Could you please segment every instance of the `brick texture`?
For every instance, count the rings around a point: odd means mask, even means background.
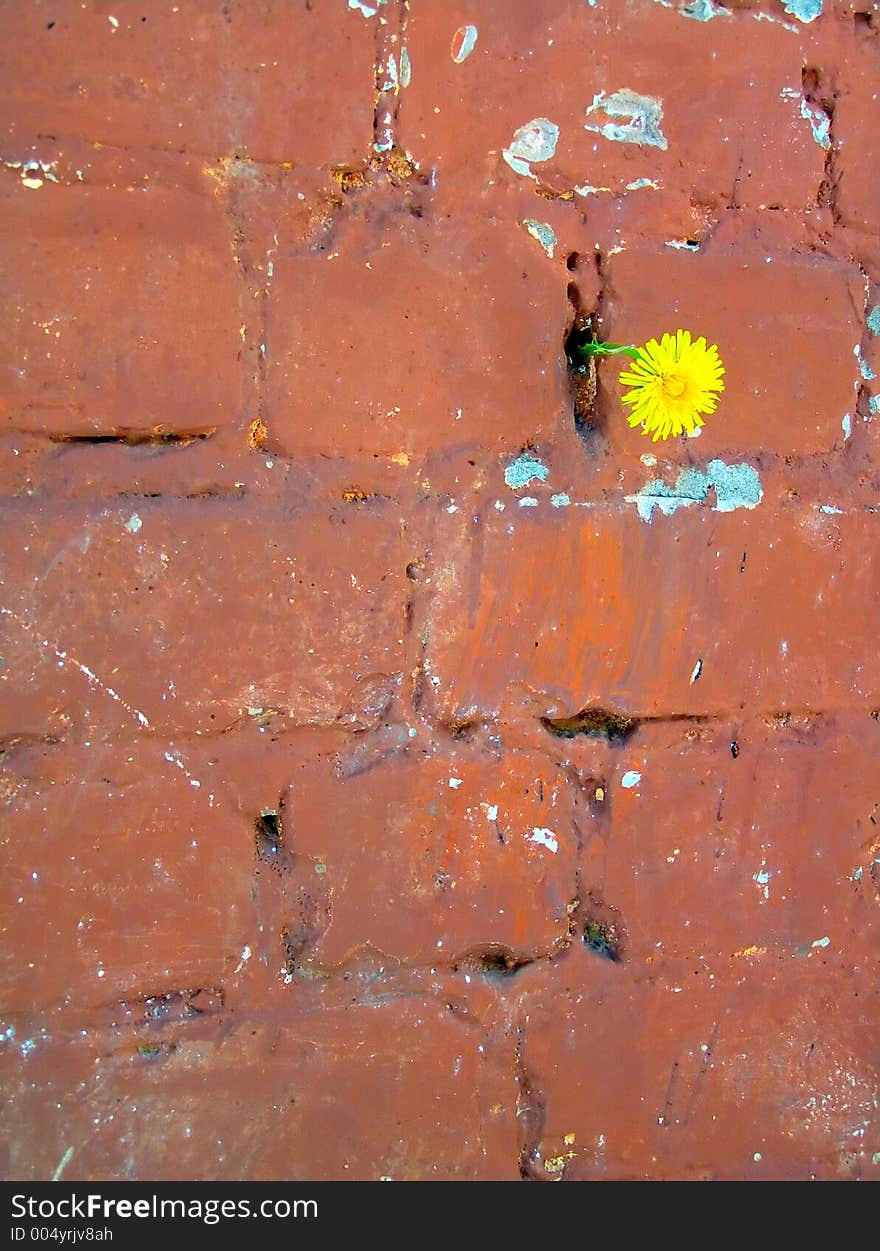
[[[880,14],[869,2],[529,0],[117,3],[37,0],[0,6],[2,317],[0,321],[0,1065],[8,1104],[0,1171],[9,1180],[870,1179],[879,1177],[876,949],[880,887],[880,675],[875,637],[880,593],[880,252],[875,183]],[[570,331],[590,324],[603,339],[639,343],[682,326],[719,345],[727,387],[699,437],[654,443],[626,425],[617,359],[578,374],[565,353]]]

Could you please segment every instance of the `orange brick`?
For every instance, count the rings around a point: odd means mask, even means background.
[[[551,491],[564,493],[566,483],[547,479],[506,494],[503,513],[488,505],[478,520],[443,517],[425,543],[431,554],[423,590],[426,663],[442,715],[449,717],[473,710],[492,715],[509,701],[531,715],[569,716],[592,703],[638,715],[727,714],[742,708],[761,711],[863,706],[880,695],[880,671],[864,622],[879,593],[873,556],[877,518],[869,511],[797,506],[784,509],[767,497],[754,507],[721,512],[707,499],[664,516],[656,510],[649,525],[637,515],[638,495],[601,504],[574,499],[567,506],[553,507]]]
[[[706,726],[647,726],[613,754],[613,773],[608,784],[611,821],[601,893],[619,911],[627,930],[629,956],[636,961],[694,953],[706,964],[752,951],[786,959],[827,957],[854,965],[870,959],[875,932],[876,891],[870,878],[872,831],[877,837],[875,783],[880,759],[880,726],[866,713],[841,719],[803,712]]]
[[[252,822],[233,814],[203,753],[197,763],[188,748],[154,739],[124,748],[93,744],[75,750],[49,746],[20,748],[9,756],[3,766],[3,958],[0,976],[5,1011],[18,1019],[19,1045],[23,1029],[41,1019],[52,1030],[52,1013],[89,1010],[187,988],[222,989],[254,932],[251,886],[253,858]],[[190,927],[186,941],[180,941],[182,927]]]

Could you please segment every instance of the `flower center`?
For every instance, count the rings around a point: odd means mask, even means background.
[[[684,393],[686,385],[685,380],[678,374],[672,374],[663,376],[662,383],[663,391],[668,396],[674,398],[678,398]]]

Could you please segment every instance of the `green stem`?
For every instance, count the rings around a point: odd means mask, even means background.
[[[627,355],[634,359],[639,359],[640,355],[639,349],[632,345],[619,345],[595,341],[578,345],[577,351],[586,357],[595,356]]]

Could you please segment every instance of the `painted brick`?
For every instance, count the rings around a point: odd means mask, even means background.
[[[243,420],[239,288],[224,214],[208,195],[185,194],[147,185],[137,191],[52,184],[29,190],[21,179],[8,179],[4,192],[3,230],[0,236],[5,274],[2,325],[2,422],[9,430],[43,432],[55,437],[101,437],[116,433],[203,434]]]
[[[490,1053],[481,1031],[459,1020],[443,1004],[400,999],[375,1005],[330,1004],[321,1012],[288,1013],[246,1026],[199,1016],[178,1026],[176,1035],[162,1024],[115,1034],[89,1028],[87,1036],[38,1045],[18,1074],[13,1113],[4,1142],[5,1174],[26,1180],[50,1178],[69,1146],[75,1147],[64,1180],[141,1179],[234,1181],[246,1177],[283,1181],[354,1180],[514,1179],[518,1174],[509,1050]],[[80,1135],[80,1101],[68,1098],[68,1084],[59,1077],[58,1057],[64,1047],[64,1064],[89,1108],[89,1134]],[[8,1050],[4,1076],[11,1076]],[[336,1123],[342,1132],[327,1132]]]
[[[400,542],[399,519],[391,506],[336,504],[323,513],[259,509],[248,502],[131,500],[104,508],[15,509],[15,537],[6,547],[3,576],[2,629],[3,737],[21,732],[102,736],[117,731],[215,732],[248,716],[248,709],[275,709],[293,723],[333,722],[353,684],[373,674],[395,675],[403,670],[405,555]]]
[[[40,133],[92,140],[119,147],[162,148],[217,156],[243,152],[258,160],[345,163],[366,153],[372,133],[374,28],[344,5],[291,6],[283,0],[271,0],[258,8],[216,4],[208,0],[174,6],[145,5],[146,13],[122,4],[115,25],[103,0],[62,0],[3,12],[0,41],[5,53],[0,71],[6,95],[6,148],[13,153]],[[333,77],[341,63],[345,66],[346,90],[340,93]]]
[[[493,758],[466,746],[426,757],[422,735],[410,739],[402,726],[398,738],[370,753],[366,743],[342,758],[336,769],[304,775],[294,782],[284,811],[291,828],[291,851],[324,864],[332,899],[331,921],[314,948],[313,961],[320,966],[341,964],[360,948],[381,952],[385,958],[415,964],[461,965],[479,972],[483,960],[516,962],[557,950],[568,938],[568,906],[576,899],[578,846],[577,797],[566,775],[543,756],[515,753]],[[396,758],[382,760],[389,749]]]
[[[801,962],[740,959],[715,972],[686,965],[637,975],[585,953],[567,969],[567,1000],[545,990],[531,1001],[522,1054],[523,1068],[545,1104],[544,1130],[536,1140],[532,1166],[538,1175],[571,1179],[849,1179],[874,1175],[871,1160],[879,1142],[872,1118],[877,1076],[871,1055],[868,977],[820,957]],[[574,1062],[585,1040],[589,1045],[589,1064]]]
[[[501,157],[519,129],[534,119],[547,119],[560,130],[554,155],[531,164],[532,174],[557,193],[588,187],[620,194],[641,178],[690,189],[701,200],[806,208],[814,202],[822,176],[824,153],[801,114],[802,39],[778,25],[756,21],[754,12],[700,24],[647,0],[628,5],[624,16],[612,7],[571,0],[548,13],[543,7],[518,3],[515,21],[505,0],[481,1],[448,12],[444,6],[428,6],[413,12],[406,35],[414,70],[400,118],[403,143],[419,160],[436,166],[439,180],[459,182],[469,195],[518,178]],[[616,122],[599,111],[587,114],[600,92],[610,97],[623,90],[662,101],[662,114],[656,143],[618,142],[584,127]],[[479,32],[473,52],[458,64],[453,58],[461,43],[455,32],[471,23]],[[701,81],[700,109],[695,113],[692,83]],[[636,189],[630,194],[651,197],[651,190]],[[589,213],[590,194],[582,202]]]
[[[538,431],[553,427],[563,400],[564,284],[541,261],[525,232],[471,218],[432,222],[405,214],[382,240],[359,216],[345,215],[331,249],[279,256],[267,316],[267,420],[271,446],[298,457],[316,453],[422,456],[429,451],[478,442],[486,449],[515,451]]]
[[[589,705],[619,707],[632,715],[725,715],[742,708],[761,711],[861,706],[879,697],[880,670],[859,624],[880,591],[874,560],[876,514],[857,510],[832,516],[813,508],[774,506],[772,500],[722,513],[707,504],[685,507],[666,518],[656,511],[649,525],[636,514],[637,501],[552,507],[549,486],[533,483],[507,499],[503,513],[490,505],[474,520],[444,517],[426,543],[432,559],[423,593],[427,672],[437,678],[436,704],[448,718],[474,709],[491,716],[511,699],[531,715],[570,716]],[[852,630],[835,629],[832,621],[852,621]],[[522,508],[521,497],[539,502]],[[690,680],[699,661],[700,678]]]
[[[759,450],[802,455],[826,452],[843,443],[843,415],[853,415],[860,372],[852,349],[861,341],[866,293],[863,276],[857,268],[809,255],[771,254],[741,246],[727,253],[707,247],[705,255],[666,248],[654,250],[630,249],[610,258],[600,337],[610,341],[639,344],[682,326],[718,345],[727,373],[716,413],[706,417],[698,446],[699,457],[752,454]],[[608,420],[608,439],[614,451],[622,455],[656,451],[645,436],[635,438],[623,420]],[[623,367],[613,360],[601,368],[605,407],[617,417],[622,389],[616,378]]]

